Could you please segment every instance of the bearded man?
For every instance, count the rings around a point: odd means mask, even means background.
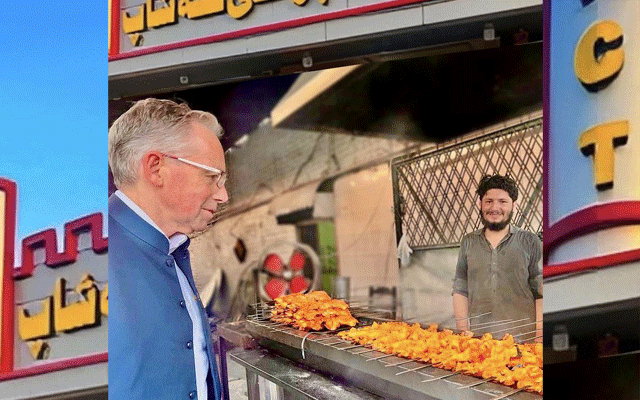
[[[509,177],[495,174],[483,176],[478,186],[477,191],[481,219],[484,227],[464,236],[461,242],[453,287],[453,305],[457,328],[461,330],[471,330],[477,333],[492,332],[497,337],[501,337],[508,332],[523,340],[535,338],[539,343],[542,339],[542,270],[540,262],[542,255],[542,243],[536,234],[519,228],[510,223],[518,196],[517,184]]]

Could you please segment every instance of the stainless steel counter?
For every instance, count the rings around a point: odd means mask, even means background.
[[[380,400],[382,397],[371,394],[337,378],[333,379],[312,369],[294,362],[284,357],[279,356],[266,349],[259,349],[247,350],[240,348],[236,348],[228,352],[230,360],[238,363],[246,369],[247,373],[248,396],[249,400],[269,399],[274,400],[290,399],[295,400],[309,399],[318,400]]]

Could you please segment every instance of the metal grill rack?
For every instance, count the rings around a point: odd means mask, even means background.
[[[437,368],[428,363],[410,360],[383,353],[352,343],[337,336],[338,331],[328,332],[304,332],[280,323],[269,321],[271,306],[257,306],[255,314],[248,316],[246,328],[258,341],[261,345],[289,358],[344,380],[352,384],[389,399],[448,399],[497,400],[505,398],[523,400],[540,400],[543,396],[514,389],[500,384],[459,373]],[[370,310],[365,310],[366,318],[354,308],[351,313],[364,325],[372,322]]]

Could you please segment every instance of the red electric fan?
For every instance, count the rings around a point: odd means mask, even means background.
[[[261,256],[256,273],[256,281],[260,298],[264,301],[271,301],[281,296],[293,293],[306,293],[320,288],[321,268],[319,258],[311,247],[302,243],[294,243],[282,242],[271,246]]]

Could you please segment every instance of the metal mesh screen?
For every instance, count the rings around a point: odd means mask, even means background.
[[[480,178],[485,174],[507,174],[517,181],[520,194],[512,221],[516,226],[541,234],[542,230],[542,181],[543,177],[542,158],[543,139],[542,134],[542,118],[538,118],[467,142],[443,147],[438,150],[415,156],[398,158],[393,163],[393,182],[396,216],[396,225],[400,234],[403,227],[407,235],[409,246],[415,249],[459,244],[464,235],[480,227],[481,223],[475,191]]]

